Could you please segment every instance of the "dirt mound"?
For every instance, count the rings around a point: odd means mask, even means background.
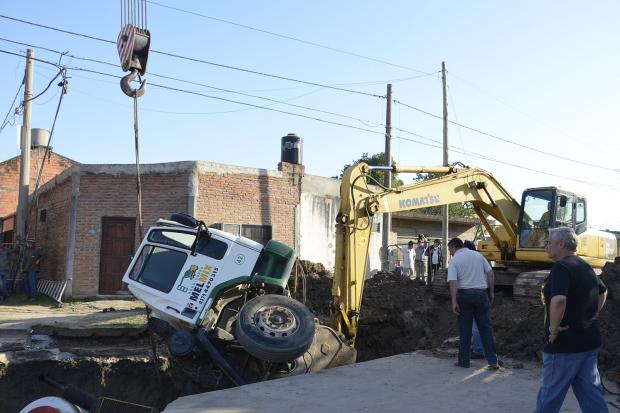
[[[299,263],[305,275],[314,278],[326,277],[330,278],[334,277],[332,273],[326,269],[322,263],[314,263],[310,261],[304,260],[299,260]]]
[[[366,281],[356,343],[359,362],[417,350],[434,350],[447,339],[458,335],[456,316],[451,311],[449,299],[435,296],[428,288],[415,281],[403,280],[392,273],[379,273],[373,278]],[[535,302],[516,300],[500,292],[496,296],[491,313],[497,349],[500,356],[525,361],[540,361],[540,352],[544,344],[543,307]],[[620,274],[616,265],[601,276],[610,289],[610,297],[599,318],[604,341],[599,360],[600,370],[611,375],[620,373],[620,355],[617,350],[620,346],[620,305],[617,301],[618,293],[612,291],[620,279]],[[324,322],[329,320],[328,308],[324,304],[331,300],[331,278],[325,277],[307,278],[307,305]]]

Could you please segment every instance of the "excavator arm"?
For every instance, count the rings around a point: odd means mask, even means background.
[[[514,256],[520,207],[517,202],[500,183],[486,171],[474,168],[399,166],[393,166],[391,170],[396,173],[418,173],[433,172],[445,174],[436,178],[396,188],[384,188],[368,174],[371,167],[366,164],[360,163],[350,167],[344,172],[340,192],[340,207],[336,220],[336,258],[334,278],[332,288],[331,319],[333,327],[344,334],[352,345],[355,340],[364,284],[373,217],[382,214],[457,203],[468,202],[472,204],[474,209],[504,257]],[[487,219],[487,215],[492,217],[502,225],[503,231],[495,231]]]

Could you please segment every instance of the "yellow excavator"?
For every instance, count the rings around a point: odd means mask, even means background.
[[[330,306],[332,326],[343,334],[351,344],[355,341],[364,283],[373,218],[382,214],[457,203],[469,202],[492,239],[478,242],[478,250],[493,264],[497,287],[510,287],[515,297],[540,297],[540,287],[552,264],[544,249],[550,228],[565,226],[573,228],[578,236],[578,255],[587,261],[595,270],[599,270],[618,255],[618,241],[613,233],[587,229],[587,206],[585,197],[556,187],[531,188],[524,191],[520,205],[490,173],[483,170],[463,166],[433,167],[411,166],[373,167],[361,162],[344,171],[340,193],[340,207],[336,220],[336,260],[332,291],[333,299]],[[395,173],[440,173],[439,177],[396,188],[385,188],[369,174],[371,169],[388,169]],[[433,278],[433,289],[437,294],[447,294],[445,269]]]

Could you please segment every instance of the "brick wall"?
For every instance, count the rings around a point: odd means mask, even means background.
[[[272,238],[294,247],[295,227],[295,208],[299,203],[299,182],[291,175],[262,170],[264,174],[213,172],[199,172],[199,186],[196,206],[197,216],[209,225],[216,223],[229,223],[263,225],[272,225]]]
[[[40,195],[37,210],[33,210],[28,222],[30,236],[33,237],[36,230],[36,238],[37,246],[43,250],[46,256],[41,265],[40,278],[55,280],[61,280],[66,278],[66,265],[69,224],[71,215],[72,177],[50,190]],[[41,211],[45,211],[45,221],[41,221]]]
[[[97,295],[99,286],[100,252],[102,217],[137,217],[136,184],[134,175],[93,174],[83,173],[80,178],[80,194],[78,199],[73,289],[73,297]],[[141,176],[143,225],[145,231],[159,218],[168,218],[172,212],[187,212],[187,191],[188,173],[167,173],[165,174],[145,174]],[[136,248],[140,242],[136,219]]]
[[[0,217],[4,217],[16,213],[19,191],[20,157],[15,157],[0,163]],[[65,170],[76,164],[76,162],[51,152],[49,157],[43,160],[45,148],[37,148],[31,151],[30,170],[30,193],[34,192],[39,165],[43,162],[43,170],[41,179],[39,185],[40,186]]]

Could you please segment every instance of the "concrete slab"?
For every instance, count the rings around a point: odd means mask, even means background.
[[[489,371],[484,364],[477,361],[469,370],[453,366],[453,359],[442,359],[419,353],[410,353],[322,371],[311,375],[298,376],[180,398],[167,406],[163,413],[239,413],[340,412],[480,412],[493,413],[531,412],[534,406],[539,384],[540,370],[534,366],[516,370],[502,368],[498,371]],[[570,390],[561,412],[580,412],[579,405]]]

